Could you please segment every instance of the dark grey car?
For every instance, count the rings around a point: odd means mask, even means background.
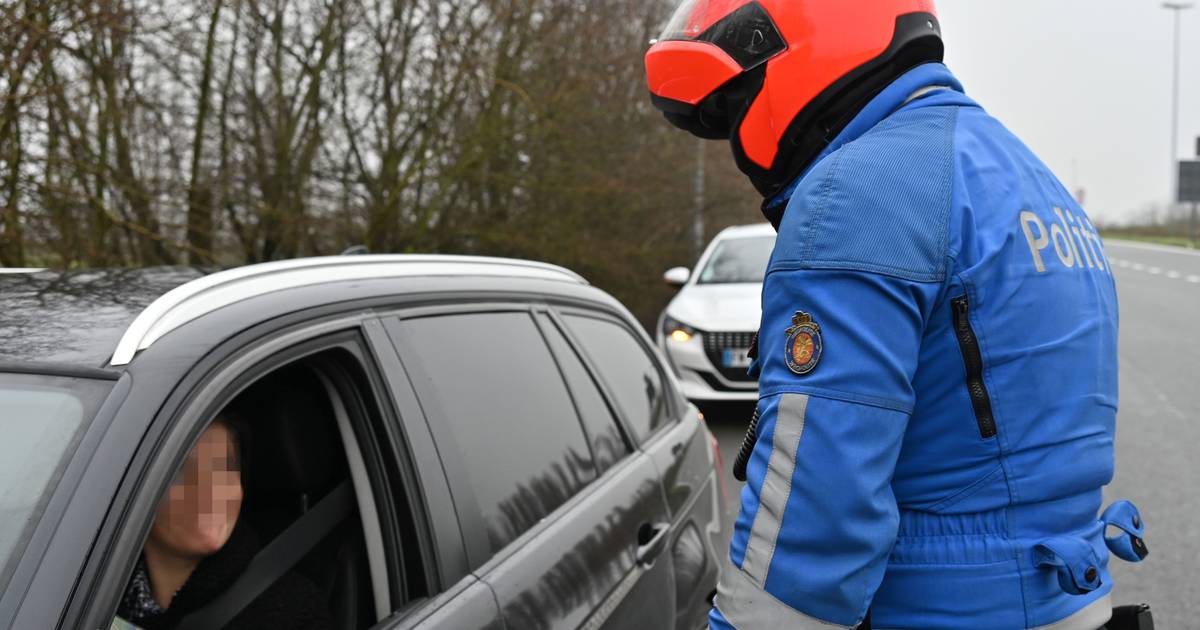
[[[619,303],[566,269],[522,261],[424,256],[363,256],[308,259],[252,266],[211,274],[180,268],[96,272],[0,274],[0,628],[108,628],[146,537],[156,505],[208,421],[232,400],[251,410],[244,515],[268,543],[245,572],[300,571],[320,587],[339,628],[696,628],[702,626],[717,579],[723,497],[714,440],[637,323]],[[203,619],[228,619],[238,604],[221,597]]]

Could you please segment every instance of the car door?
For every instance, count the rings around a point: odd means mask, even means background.
[[[607,616],[595,615],[589,628],[668,628],[673,626],[673,607],[669,605],[673,591],[673,559],[668,550],[670,535],[668,511],[664,506],[661,518],[639,522],[636,539],[623,541],[625,545],[635,548],[633,562],[626,567],[622,583],[600,603]],[[601,436],[618,426],[622,436],[633,436],[633,430],[618,419],[621,413],[614,399],[605,397],[596,365],[588,363],[580,348],[572,346],[561,320],[549,312],[539,314],[539,321],[573,394],[590,434]],[[617,513],[626,510],[629,497],[626,489],[617,484],[602,485],[597,491]],[[659,502],[665,506],[661,490],[661,479],[656,466],[645,467],[645,474],[652,476]],[[594,450],[601,466],[607,463],[605,439],[600,437]],[[640,449],[636,449],[636,456],[653,465],[653,459]],[[635,531],[625,525],[625,531]]]
[[[538,305],[489,304],[416,310],[385,321],[426,415],[447,477],[462,531],[470,569],[494,591],[506,628],[600,628],[619,617],[630,592],[643,587],[670,590],[670,560],[661,554],[667,511],[654,465],[648,456],[633,449],[613,420],[604,401],[590,374]],[[633,618],[620,627],[663,627],[647,607],[645,617]],[[646,576],[667,576],[648,583]]]
[[[180,394],[158,412],[162,438],[143,440],[135,465],[146,471],[126,486],[127,497],[116,504],[103,528],[108,542],[94,551],[62,627],[108,627],[143,544],[157,505],[200,431],[232,400],[240,400],[242,416],[250,409],[264,413],[244,417],[254,439],[245,442],[252,471],[273,470],[274,477],[253,474],[243,479],[247,492],[241,519],[255,527],[267,545],[311,511],[319,511],[338,489],[352,491],[350,505],[337,528],[321,535],[320,546],[296,554],[294,569],[318,585],[340,627],[364,628],[387,616],[411,594],[424,595],[426,565],[413,549],[424,545],[425,531],[413,536],[415,518],[407,476],[396,469],[410,470],[389,456],[390,439],[384,427],[394,412],[380,394],[382,381],[360,335],[361,315],[354,314],[314,324],[302,324],[255,339],[251,344],[222,348],[211,369],[189,371],[177,388]],[[475,612],[485,623],[460,627],[499,628],[493,597],[485,586]],[[306,375],[304,396],[297,396],[301,381],[295,378],[301,367]],[[276,509],[284,504],[294,507],[296,514],[279,514]],[[280,438],[317,435],[325,441]],[[249,393],[260,406],[245,407]],[[336,489],[315,491],[317,485]],[[324,457],[311,457],[314,448]],[[469,591],[468,584],[453,596]]]
[[[713,445],[696,409],[683,400],[649,339],[624,318],[617,315],[576,308],[560,308],[561,320],[599,372],[618,409],[641,443],[641,449],[655,462],[671,517],[667,543],[671,567],[672,599],[675,621],[658,627],[694,628],[703,623],[716,582],[719,569],[717,546],[721,538],[719,482]],[[645,606],[662,606],[668,600],[660,592],[638,592],[635,597],[646,597]],[[630,602],[629,607],[638,607],[638,602]]]

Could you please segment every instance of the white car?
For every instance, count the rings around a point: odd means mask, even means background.
[[[777,237],[772,225],[764,224],[731,227],[717,235],[700,258],[694,273],[683,267],[671,269],[663,276],[667,283],[681,288],[660,317],[656,339],[673,367],[688,399],[698,403],[753,401],[757,399],[757,381],[746,374],[750,363],[748,351],[760,322],[762,281]]]

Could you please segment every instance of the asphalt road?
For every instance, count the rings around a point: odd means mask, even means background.
[[[1200,377],[1200,252],[1109,240],[1105,250],[1114,267],[1121,307],[1120,366],[1120,406],[1118,422],[1116,478],[1105,494],[1108,499],[1128,498],[1137,503],[1146,519],[1150,556],[1142,564],[1115,563],[1116,596],[1120,602],[1147,601],[1155,608],[1156,626],[1170,630],[1200,627]]]
[[[1128,498],[1138,504],[1147,523],[1147,540],[1151,554],[1144,563],[1133,565],[1114,558],[1112,563],[1116,584],[1114,599],[1119,603],[1151,602],[1157,627],[1166,630],[1200,628],[1200,252],[1118,241],[1108,241],[1105,248],[1114,268],[1121,308],[1120,369],[1120,409],[1118,422],[1116,478],[1106,491],[1107,501]],[[729,470],[740,446],[752,406],[727,406],[708,410],[709,425],[720,442],[732,502],[726,524],[726,536],[731,529],[741,487]]]

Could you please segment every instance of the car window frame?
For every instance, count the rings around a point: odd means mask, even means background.
[[[622,316],[607,310],[591,309],[572,304],[568,305],[555,305],[551,312],[554,319],[595,377],[611,407],[615,409],[622,424],[639,449],[657,439],[679,423],[685,409],[677,387],[656,347],[650,341],[641,327],[632,325]],[[603,376],[603,372],[566,319],[567,315],[581,316],[610,322],[626,330],[644,351],[659,375],[666,401],[667,420],[638,441],[636,433],[631,430],[632,424],[619,403],[612,387]]]
[[[386,612],[377,622],[384,620],[416,596],[408,591],[408,565],[414,562],[424,574],[424,581],[428,585],[431,566],[429,534],[423,501],[415,480],[410,452],[402,446],[402,436],[396,435],[398,410],[392,405],[382,374],[365,338],[361,337],[317,352],[309,366],[332,387],[342,406],[349,417],[359,455],[366,467],[385,555],[389,560],[386,564],[388,594],[391,599]],[[401,519],[411,519],[418,540],[405,544],[398,529]],[[343,351],[354,359],[356,366],[347,368],[344,359],[328,355],[332,351]],[[409,557],[407,548],[418,548],[418,557]],[[352,374],[355,368],[364,373]]]
[[[369,348],[378,366],[384,394],[395,410],[390,427],[394,450],[406,453],[407,480],[411,487],[405,489],[418,499],[413,518],[425,532],[420,551],[425,569],[426,582],[429,592],[426,596],[405,601],[392,613],[418,608],[421,603],[431,600],[468,574],[457,517],[453,513],[453,504],[440,458],[434,451],[427,419],[412,385],[412,377],[402,362],[380,316],[363,322],[363,329]]]
[[[369,374],[378,370],[360,325],[371,314],[359,312],[318,322],[308,321],[261,338],[239,343],[240,336],[225,344],[234,346],[223,353],[216,353],[211,364],[193,367],[177,385],[171,400],[155,414],[143,443],[139,445],[100,531],[109,535],[108,545],[89,554],[84,571],[83,593],[77,589],[61,622],[66,627],[109,627],[128,579],[152,524],[155,507],[176,471],[214,415],[253,382],[286,365],[336,348],[354,349],[361,368]],[[381,509],[380,495],[391,494],[391,488],[379,488],[380,479],[372,472],[371,487],[385,540],[396,532],[395,515]],[[398,607],[397,583],[390,578],[397,559],[388,547],[390,610]],[[388,397],[377,390],[372,393],[381,414],[393,414]],[[361,438],[355,446],[366,461],[376,456],[362,448]],[[378,462],[368,468],[378,470]]]
[[[593,461],[596,461],[595,450],[592,446],[592,438],[580,407],[579,395],[563,371],[563,361],[568,359],[560,356],[547,337],[546,326],[552,326],[574,354],[600,396],[617,431],[626,449],[626,453],[608,468],[613,468],[639,451],[639,446],[614,399],[606,392],[604,383],[599,377],[597,369],[570,336],[563,321],[555,317],[554,310],[549,304],[535,308],[534,319],[563,377],[567,389],[589,442],[589,446],[593,453]],[[604,471],[598,471],[603,477]]]

